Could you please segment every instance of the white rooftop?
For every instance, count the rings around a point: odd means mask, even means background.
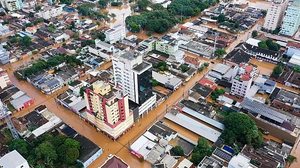
[[[131,150],[132,150],[138,154],[144,157],[144,158],[149,154],[151,150],[148,149],[152,149],[155,145],[156,143],[151,141],[151,140],[148,139],[144,136],[142,136],[140,137],[130,146]]]
[[[250,159],[244,156],[245,155],[238,154],[238,155],[233,157],[230,161],[228,167],[229,168],[252,168],[252,166],[250,164]]]
[[[294,54],[289,61],[290,64],[296,65],[300,66],[300,55]]]
[[[3,168],[29,168],[29,166],[27,160],[26,160],[15,150],[14,150],[1,157],[0,160],[0,167]]]
[[[248,44],[258,47],[258,43],[262,40],[258,40],[253,38],[249,38],[246,42]]]
[[[185,115],[181,113],[178,113],[175,115],[171,113],[168,113],[164,116],[169,120],[170,120],[179,125],[197,134],[207,139],[212,142],[216,142],[221,134],[222,133],[202,123],[197,121],[192,118]]]

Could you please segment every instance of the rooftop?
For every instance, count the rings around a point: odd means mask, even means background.
[[[152,66],[152,65],[144,61],[142,63],[134,67],[133,70],[137,71],[138,72],[143,72],[145,70],[150,69],[148,68]]]
[[[15,150],[14,150],[1,157],[0,160],[0,167],[3,168],[16,168],[21,166],[25,168],[29,168],[29,166],[26,160]]]
[[[107,160],[106,161],[101,167],[102,168],[128,168],[129,166],[122,160],[116,156],[114,156],[112,157]]]

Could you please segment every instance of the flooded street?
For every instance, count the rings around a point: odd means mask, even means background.
[[[132,14],[131,7],[128,5],[124,5],[120,7],[115,7],[111,6],[106,9],[106,10],[110,16],[113,15],[115,15],[115,17],[113,17],[113,21],[110,22],[109,25],[111,28],[117,25],[124,24],[125,24],[125,21],[126,17],[130,16]]]

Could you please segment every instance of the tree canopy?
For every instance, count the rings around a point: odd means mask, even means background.
[[[109,1],[110,0],[99,0],[98,3],[100,8],[106,8]]]
[[[252,32],[252,37],[254,38],[258,36],[258,32],[255,30],[253,31]]]
[[[29,144],[25,140],[21,139],[16,139],[12,141],[9,145],[9,150],[17,150],[29,163],[31,167],[72,167],[76,166],[76,161],[79,157],[80,151],[80,143],[75,140],[62,135],[53,136],[50,134],[46,134],[40,137]]]
[[[281,66],[280,64],[276,66],[273,70],[271,76],[275,78],[277,78],[282,74],[283,70],[282,64]]]
[[[197,145],[194,149],[192,154],[191,161],[192,163],[193,161],[194,165],[198,165],[205,156],[210,155],[211,155],[212,151],[213,151],[211,146],[209,144],[207,140],[203,138],[200,138]]]
[[[268,40],[262,41],[258,43],[258,46],[261,48],[270,50],[275,51],[279,51],[280,47],[281,46],[273,41],[274,40],[269,39]]]
[[[172,148],[171,151],[170,151],[173,156],[184,156],[184,151],[182,147],[180,146],[176,146]]]
[[[60,3],[70,5],[72,4],[74,0],[60,0]]]
[[[224,139],[226,144],[232,145],[235,144],[239,146],[240,147],[244,146],[246,144],[251,145],[254,147],[260,147],[262,144],[262,135],[259,131],[255,123],[250,117],[242,113],[232,112],[225,116],[224,121],[225,129],[222,134],[222,138]]]
[[[215,51],[215,57],[216,55],[219,59],[220,58],[227,54],[227,52],[223,49],[220,48]]]

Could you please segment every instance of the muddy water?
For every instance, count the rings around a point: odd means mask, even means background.
[[[132,13],[131,9],[129,5],[124,5],[120,7],[109,7],[106,9],[109,15],[114,14],[115,14],[115,16],[111,22],[109,24],[110,27],[113,27],[117,25],[124,24],[125,24],[125,21],[126,17],[130,16]]]

